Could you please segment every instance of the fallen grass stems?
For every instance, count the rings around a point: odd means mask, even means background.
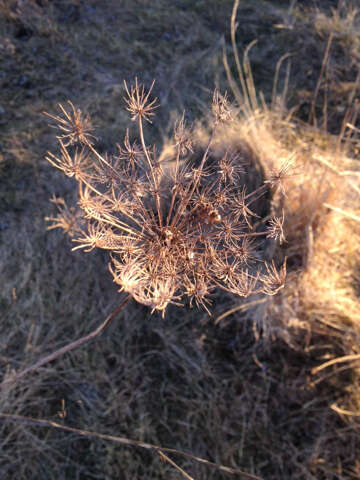
[[[234,475],[238,475],[244,478],[256,480],[263,480],[262,477],[256,476],[240,470],[221,465],[176,449],[163,447],[144,442],[133,440],[127,438],[83,430],[59,424],[53,421],[32,418],[19,415],[0,413],[0,417],[45,427],[50,427],[74,433],[78,435],[106,440],[129,446],[147,449],[159,454],[164,459],[181,472],[185,477],[191,479],[191,477],[164,453],[176,454],[190,459],[221,471],[228,474]]]
[[[129,89],[125,82],[126,107],[138,125],[141,147],[130,143],[128,130],[122,147],[118,145],[118,156],[100,155],[92,145],[95,139],[89,116],[84,117],[69,101],[69,111],[60,105],[61,116],[45,114],[57,123],[61,155],[57,157],[50,152],[46,158],[52,165],[77,181],[79,194],[78,211],[68,207],[62,198],[52,200],[61,212],[55,217],[47,217],[51,224],[49,229],[62,228],[76,243],[87,252],[97,248],[110,251],[111,262],[109,269],[120,289],[128,294],[117,309],[94,331],[41,359],[33,365],[14,375],[14,381],[84,344],[99,335],[119,313],[131,297],[163,315],[169,303],[180,305],[179,300],[185,295],[198,306],[203,306],[209,314],[208,296],[217,287],[232,294],[245,297],[256,294],[276,295],[285,286],[286,272],[286,257],[279,271],[273,261],[255,269],[252,265],[259,262],[254,241],[260,237],[286,241],[283,231],[284,215],[271,217],[265,229],[256,231],[251,220],[259,216],[249,208],[270,190],[274,196],[278,186],[285,195],[282,183],[291,164],[286,162],[259,187],[247,194],[244,183],[239,194],[240,176],[246,172],[240,156],[232,151],[226,151],[218,163],[209,163],[209,154],[217,128],[232,121],[232,113],[226,97],[215,90],[212,103],[213,129],[198,166],[192,165],[182,157],[193,152],[190,131],[185,127],[184,115],[175,126],[173,156],[165,165],[157,158],[156,149],[147,146],[144,138],[143,121],[151,123],[157,99],[149,99],[154,83],[148,91],[136,81]],[[74,145],[72,156],[67,149]]]

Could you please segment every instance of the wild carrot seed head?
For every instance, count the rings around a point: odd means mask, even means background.
[[[267,230],[257,231],[253,223],[257,216],[250,208],[253,201],[266,193],[266,185],[248,194],[239,181],[244,172],[244,166],[232,151],[218,161],[209,159],[213,134],[196,168],[186,156],[193,148],[183,116],[175,127],[174,138],[175,149],[171,169],[160,162],[156,149],[147,146],[142,129],[143,120],[151,121],[156,100],[150,100],[151,87],[148,91],[136,81],[130,88],[125,84],[127,110],[138,122],[140,143],[131,143],[127,132],[122,146],[118,148],[118,155],[99,155],[83,128],[81,139],[83,146],[81,155],[68,149],[75,135],[70,126],[83,117],[80,111],[75,109],[71,103],[69,112],[61,106],[64,120],[57,123],[64,135],[59,137],[61,158],[48,154],[49,162],[77,181],[79,196],[78,206],[83,227],[74,233],[73,240],[78,244],[74,249],[83,248],[87,251],[98,248],[110,251],[110,272],[121,289],[131,294],[135,300],[163,314],[169,304],[177,304],[185,297],[208,310],[209,297],[216,287],[245,298],[253,292],[277,293],[285,282],[286,266],[277,272],[274,264],[263,266],[256,251],[259,240],[267,235],[282,238],[282,220],[275,217]],[[226,97],[215,92],[213,102],[214,130],[221,121],[231,121],[231,110]],[[53,219],[53,226],[67,229],[68,210]]]
[[[59,104],[60,115],[53,115],[46,112],[43,113],[56,122],[55,126],[51,125],[51,126],[60,130],[60,134],[57,138],[62,141],[65,147],[79,143],[83,144],[92,143],[96,138],[91,133],[93,130],[92,124],[89,115],[83,116],[81,110],[75,108],[71,101],[67,101],[70,108],[66,109],[63,105]]]
[[[125,90],[127,95],[124,99],[127,105],[126,110],[130,112],[132,116],[131,118],[133,121],[140,118],[152,123],[150,117],[154,116],[154,110],[159,107],[156,104],[157,98],[151,101],[149,99],[151,93],[155,82],[154,80],[147,92],[144,85],[139,85],[136,77],[135,80],[135,85],[133,85],[129,88],[124,80],[124,84]]]

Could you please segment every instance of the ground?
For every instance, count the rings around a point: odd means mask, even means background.
[[[56,150],[56,134],[44,112],[58,114],[58,104],[70,101],[93,119],[99,152],[114,151],[128,127],[133,138],[136,134],[124,104],[124,80],[130,84],[136,77],[148,87],[155,78],[153,94],[160,102],[152,125],[146,126],[146,136],[161,149],[168,141],[175,120],[185,110],[187,119],[200,127],[208,122],[213,88],[228,90],[231,101],[237,102],[224,66],[225,53],[236,84],[240,85],[229,31],[233,0],[108,0],[103,2],[75,0],[0,0],[0,267],[2,286],[0,293],[1,334],[0,347],[1,374],[22,370],[44,355],[91,331],[120,303],[120,296],[108,270],[107,253],[71,251],[72,243],[59,231],[46,231],[46,217],[54,216],[53,194],[73,198],[76,193],[72,179],[65,179],[45,159],[46,152]],[[302,321],[311,323],[311,335],[304,330],[296,336],[257,331],[252,320],[240,310],[217,322],[218,317],[242,302],[218,292],[213,295],[212,315],[188,306],[169,308],[164,319],[132,301],[102,336],[14,383],[3,384],[0,396],[0,412],[50,420],[72,427],[129,438],[183,451],[267,479],[360,479],[359,396],[354,386],[360,371],[355,359],[334,375],[314,376],[311,369],[336,356],[359,353],[356,344],[360,330],[357,317],[335,325],[331,333],[312,323],[319,313],[317,306]],[[290,121],[297,144],[308,150],[315,130],[319,151],[336,142],[346,145],[349,158],[357,160],[360,143],[350,135],[347,124],[357,128],[360,69],[360,19],[355,2],[244,0],[238,8],[236,42],[241,62],[248,46],[256,40],[248,53],[258,102],[275,111],[278,106],[293,114]],[[0,419],[1,479],[181,478],[181,474],[153,452],[12,419]],[[175,455],[174,460],[195,479],[228,478],[227,473]],[[351,412],[347,416],[330,407],[342,404]],[[281,139],[289,150],[295,147],[291,135]],[[359,293],[358,264],[351,265]],[[332,323],[335,315],[329,313],[327,321]]]

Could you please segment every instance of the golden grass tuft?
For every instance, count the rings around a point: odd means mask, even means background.
[[[322,349],[321,345],[308,345],[328,337],[329,344],[318,361],[332,359],[333,370],[327,377],[349,368],[351,372],[346,394],[341,400],[346,405],[352,405],[356,410],[342,409],[354,418],[360,415],[358,408],[359,390],[357,386],[358,379],[360,324],[359,272],[360,260],[360,167],[358,161],[353,158],[351,136],[346,139],[341,135],[336,137],[296,120],[286,109],[271,109],[257,101],[247,57],[243,68],[248,70],[247,89],[243,94],[243,99],[250,92],[251,101],[244,101],[245,106],[238,122],[225,130],[218,141],[219,145],[227,144],[234,148],[245,144],[254,164],[259,166],[263,181],[271,181],[274,169],[278,171],[285,165],[286,171],[281,184],[286,195],[277,194],[269,198],[265,210],[276,216],[284,215],[284,234],[287,241],[278,246],[270,243],[264,251],[265,258],[287,258],[289,274],[285,288],[277,297],[250,302],[248,315],[261,330],[273,338],[278,335],[297,348]],[[350,360],[338,371],[336,364],[346,362],[346,355]],[[246,104],[257,107],[246,109]],[[346,130],[351,129],[352,125],[346,124]],[[245,310],[240,304],[239,311]],[[315,384],[322,379],[314,379]],[[314,373],[321,370],[314,368]]]

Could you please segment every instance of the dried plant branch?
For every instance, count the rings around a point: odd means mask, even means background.
[[[36,363],[20,372],[10,376],[2,381],[1,386],[5,385],[6,383],[13,382],[17,381],[22,378],[29,373],[37,370],[44,365],[75,349],[91,340],[99,335],[116,317],[119,313],[125,306],[131,298],[131,296],[127,295],[122,302],[105,320],[102,324],[93,331],[87,335],[76,340],[54,352],[40,359]]]
[[[69,102],[69,111],[60,105],[60,115],[47,115],[58,124],[60,131],[59,141],[61,156],[48,153],[47,158],[51,165],[61,170],[78,183],[79,206],[82,228],[70,229],[69,210],[64,206],[64,214],[56,216],[52,227],[63,227],[77,245],[75,249],[83,248],[86,252],[98,247],[109,251],[111,260],[110,270],[116,283],[137,301],[164,315],[168,304],[181,305],[180,300],[186,295],[190,304],[194,303],[208,311],[209,297],[216,287],[243,297],[262,292],[273,295],[281,289],[285,280],[285,265],[278,273],[274,262],[270,267],[261,261],[255,250],[267,236],[284,242],[283,217],[270,219],[267,230],[259,228],[252,222],[259,216],[249,208],[271,189],[284,188],[281,182],[291,164],[287,161],[279,171],[272,172],[270,179],[253,191],[247,193],[241,177],[245,172],[244,166],[236,152],[228,151],[217,161],[209,158],[217,130],[223,124],[233,121],[233,110],[226,96],[215,90],[212,101],[213,124],[206,147],[197,163],[189,156],[193,150],[190,132],[186,127],[184,114],[177,123],[174,132],[174,156],[164,164],[158,158],[155,147],[149,147],[146,141],[143,125],[144,120],[151,122],[157,102],[150,98],[154,83],[147,89],[136,80],[131,87],[124,83],[126,108],[137,125],[139,141],[131,144],[127,130],[122,147],[118,145],[119,155],[100,155],[88,134],[90,121]],[[81,143],[81,149],[69,150],[68,146],[76,142]]]
[[[158,450],[158,453],[162,461],[167,462],[179,471],[183,476],[189,480],[194,480],[193,477],[192,477],[180,467],[172,460],[160,450]]]
[[[348,355],[330,360],[317,367],[313,368],[311,372],[313,374],[315,374],[326,368],[335,364],[347,362],[351,362],[355,360],[360,360],[360,354],[354,354],[352,355]]]
[[[329,407],[337,413],[343,415],[349,416],[360,417],[360,412],[358,413],[343,409],[339,407],[334,403]]]
[[[321,383],[339,374],[340,373],[349,369],[355,369],[358,364],[358,362],[354,361],[340,367],[334,370],[329,373],[322,376],[322,377],[318,378],[315,380],[310,382],[309,384],[312,388]]]
[[[209,461],[180,450],[170,448],[162,447],[152,444],[123,437],[114,436],[75,428],[59,424],[53,421],[28,417],[14,414],[0,413],[0,417],[45,427],[53,427],[65,431],[88,437],[95,438],[111,441],[125,445],[142,448],[156,452],[163,455],[173,465],[172,461],[163,453],[177,454],[203,464],[217,469],[227,474],[238,475],[251,480],[263,480],[263,478],[246,472]]]
[[[327,203],[322,204],[327,208],[340,214],[347,218],[351,219],[357,222],[360,222],[360,217],[351,213],[351,212],[346,211],[337,207],[335,207]]]
[[[247,309],[252,307],[266,302],[266,298],[261,299],[245,303],[228,310],[222,314],[218,316],[215,320],[215,326],[219,323],[224,319],[234,313],[238,311],[242,311],[247,310]]]

